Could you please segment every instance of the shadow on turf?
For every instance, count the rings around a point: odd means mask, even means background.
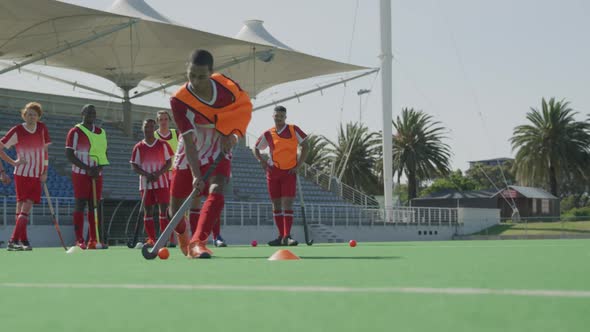
[[[397,256],[300,256],[301,259],[310,260],[385,260],[400,259],[403,257]],[[267,259],[267,257],[255,256],[247,256],[231,257],[223,256],[225,257],[216,256],[215,259]]]
[[[397,256],[301,256],[302,259],[325,259],[330,260],[334,259],[335,260],[339,259],[348,260],[350,259],[355,260],[383,260],[400,259],[403,257]]]

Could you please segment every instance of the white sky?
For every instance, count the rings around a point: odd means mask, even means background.
[[[525,115],[531,106],[538,107],[541,97],[567,98],[583,120],[590,109],[589,79],[590,67],[590,47],[588,43],[590,28],[590,3],[582,0],[496,0],[392,0],[392,19],[394,59],[394,119],[403,107],[414,107],[433,115],[449,129],[448,140],[453,152],[453,168],[466,169],[468,160],[513,156],[508,140],[515,126],[525,123]],[[287,1],[256,0],[244,1],[146,0],[150,5],[169,18],[194,28],[232,37],[239,31],[245,19],[261,19],[275,37],[296,50],[335,60],[373,67],[379,67],[379,0],[309,0]],[[285,103],[289,111],[289,120],[308,132],[335,138],[339,122],[357,121],[359,117],[359,89],[372,89],[371,94],[362,96],[362,121],[374,130],[381,130],[381,99],[380,78],[373,75],[324,92]],[[98,96],[64,85],[25,74],[11,72],[0,76],[0,87],[103,99]],[[260,95],[254,104],[260,104],[312,88],[326,79],[316,79],[280,86]],[[257,135],[272,125],[270,108],[256,112],[250,127],[250,134]],[[88,75],[67,73],[63,77],[119,93],[114,86]],[[168,97],[157,93],[137,100],[137,103],[164,107],[168,105]],[[67,0],[66,2],[104,10],[110,6],[111,0]]]

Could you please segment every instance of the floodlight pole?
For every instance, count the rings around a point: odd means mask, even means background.
[[[0,75],[38,61],[43,60],[76,47],[83,45],[113,33],[127,28],[139,21],[139,19],[131,19],[127,22],[122,24],[117,25],[114,27],[98,33],[96,33],[89,37],[82,39],[76,41],[54,49],[47,52],[41,52],[41,54],[37,56],[32,57],[29,59],[4,69],[0,70]]]
[[[385,219],[388,223],[392,221],[393,195],[393,166],[392,143],[392,114],[393,110],[392,99],[392,61],[393,57],[392,52],[391,4],[391,0],[380,0],[380,17],[381,39],[381,53],[380,57],[381,61],[382,105],[383,147],[384,197]]]

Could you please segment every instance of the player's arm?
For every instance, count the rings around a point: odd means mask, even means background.
[[[69,162],[73,164],[79,168],[84,170],[88,173],[91,167],[90,167],[84,163],[75,155],[74,150],[75,149],[66,147],[65,152],[66,158],[67,158]]]
[[[2,163],[0,163],[0,182],[2,182],[4,184],[9,184],[10,182],[10,177],[6,174],[5,170],[2,165]]]
[[[255,145],[255,149],[254,150],[255,156],[258,161],[263,169],[265,170],[268,168],[268,164],[261,154],[260,151],[266,149],[268,146],[265,136],[266,133],[263,133],[258,139]]]
[[[307,140],[305,140],[300,144],[301,150],[301,152],[299,157],[297,163],[296,169],[298,169],[304,164],[309,152],[309,146]]]
[[[198,152],[193,137],[196,129],[194,124],[187,115],[188,111],[187,107],[180,101],[173,97],[170,100],[171,107],[175,123],[182,136],[185,148],[185,154],[190,168],[193,175],[193,187],[201,189],[204,188],[204,184],[201,178],[200,167],[200,162],[198,156]]]
[[[254,151],[256,159],[257,159],[260,164],[262,168],[266,170],[268,166],[268,164],[266,160],[264,160],[263,156],[262,156],[258,147],[255,147]]]
[[[200,169],[200,161],[198,157],[198,152],[195,144],[193,138],[193,130],[183,134],[183,140],[185,144],[185,152],[188,163],[190,168],[193,175],[193,187],[201,190],[204,186],[204,182],[202,181]]]

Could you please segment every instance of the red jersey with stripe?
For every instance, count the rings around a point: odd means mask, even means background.
[[[269,156],[268,163],[270,166],[274,165],[273,154],[274,146],[273,139],[271,134],[271,130],[269,129],[262,134],[258,139],[255,146],[257,149],[262,150],[269,148]],[[298,126],[294,125],[293,126],[298,143],[300,144],[308,137]],[[288,125],[286,123],[285,126],[279,130],[277,130],[278,137],[289,139],[287,138],[291,138],[291,133],[288,129]]]
[[[51,142],[47,128],[43,122],[37,122],[33,131],[29,131],[24,124],[20,124],[11,128],[5,136],[0,141],[6,148],[15,147],[18,159],[24,160],[27,162],[14,168],[14,175],[26,177],[34,177],[39,178],[43,172],[48,158],[46,148]]]
[[[97,166],[97,163],[94,159],[90,158],[89,152],[90,150],[90,142],[87,136],[81,129],[77,127],[73,127],[67,134],[66,143],[66,148],[74,150],[74,154],[81,162],[90,167],[94,167]],[[72,172],[79,174],[86,174],[85,170],[80,168],[74,164],[72,164]],[[92,132],[96,134],[101,134],[103,129],[94,126]]]
[[[213,162],[221,152],[221,139],[222,135],[216,130],[214,124],[210,123],[208,119],[204,117],[181,101],[173,97],[170,102],[175,122],[181,135],[192,132],[193,140],[197,149],[201,165],[205,165]],[[234,102],[234,96],[229,90],[214,80],[210,80],[212,86],[213,94],[211,100],[206,101],[193,94],[193,96],[201,102],[216,108],[221,108],[229,105]],[[176,153],[174,169],[185,169],[189,168],[188,161],[185,154],[184,139],[179,142]],[[231,153],[227,153],[226,158],[231,160]]]
[[[144,140],[140,141],[134,146],[130,163],[135,164],[148,173],[153,173],[158,171],[164,167],[167,161],[171,159],[173,155],[172,149],[168,143],[157,138],[151,145]],[[155,182],[147,182],[147,188],[144,186],[147,180],[145,176],[140,176],[140,183],[139,190],[169,188],[169,182],[170,184],[169,172],[164,172]]]

